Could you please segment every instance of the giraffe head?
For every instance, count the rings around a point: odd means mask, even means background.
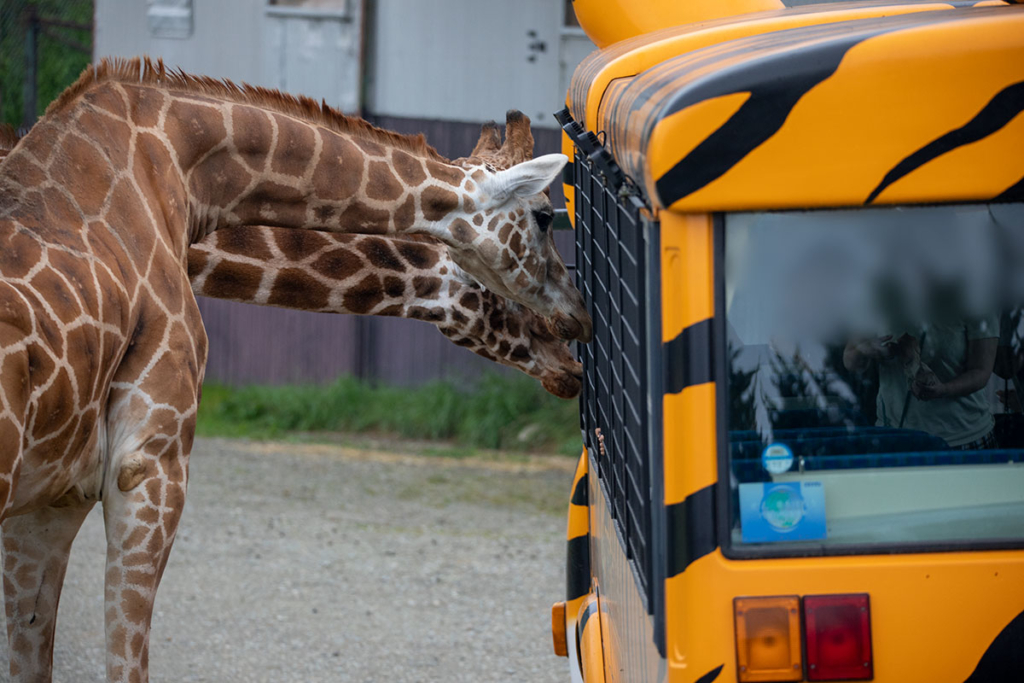
[[[472,193],[464,209],[476,229],[470,228],[463,217],[455,217],[451,226],[451,239],[444,239],[456,264],[487,289],[526,306],[549,319],[558,337],[589,342],[592,335],[592,321],[554,242],[552,227],[554,212],[546,189],[560,174],[568,159],[563,154],[552,154],[533,159],[533,141],[529,118],[513,109],[507,115],[505,143],[499,146],[497,127],[493,122],[484,125],[480,140],[469,157],[452,162],[469,172],[467,188]]]

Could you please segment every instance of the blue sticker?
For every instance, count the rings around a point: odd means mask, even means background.
[[[765,470],[772,474],[781,474],[787,471],[791,468],[794,461],[793,451],[786,445],[781,443],[775,443],[767,446],[762,453],[762,464]]]
[[[793,482],[789,483],[748,483],[739,485],[742,541],[746,543],[760,543],[786,541],[819,540],[826,538],[826,525],[824,488],[820,482]]]

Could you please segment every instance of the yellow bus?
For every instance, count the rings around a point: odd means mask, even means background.
[[[555,652],[568,657],[571,680],[592,683],[796,681],[967,682],[1024,680],[1024,417],[1020,408],[1024,293],[1024,7],[995,0],[898,0],[784,5],[774,0],[573,0],[579,23],[600,48],[577,67],[560,120],[570,164],[563,180],[576,238],[577,278],[594,318],[594,341],[580,350],[586,372],[580,407],[583,446],[569,505],[567,595],[551,609]]]

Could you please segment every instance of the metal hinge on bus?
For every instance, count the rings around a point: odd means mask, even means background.
[[[595,168],[605,179],[607,184],[614,192],[618,193],[625,189],[632,190],[635,186],[618,165],[610,153],[605,149],[597,135],[584,129],[583,125],[573,119],[568,107],[554,114],[555,118],[572,141],[593,164]]]

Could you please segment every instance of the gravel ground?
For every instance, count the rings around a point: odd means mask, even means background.
[[[411,682],[568,681],[567,661],[551,653],[549,608],[564,593],[564,512],[572,475],[568,459],[523,463],[464,462],[362,451],[335,446],[254,443],[198,438],[193,454],[187,507],[156,603],[151,649],[152,681],[266,682]],[[103,519],[97,506],[76,541],[61,602],[55,656],[55,682],[78,683],[103,680]],[[0,673],[8,671],[4,652]]]

